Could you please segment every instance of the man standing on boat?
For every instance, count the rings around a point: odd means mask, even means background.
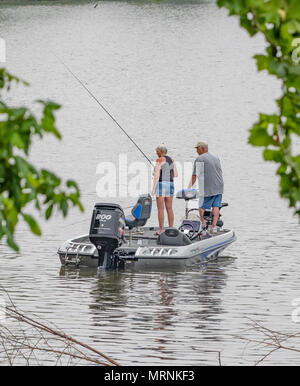
[[[220,209],[222,205],[222,197],[224,186],[221,164],[219,158],[208,151],[208,144],[205,142],[198,142],[195,147],[198,155],[194,163],[193,172],[188,188],[189,190],[195,183],[198,176],[200,184],[203,183],[202,190],[204,193],[204,199],[200,196],[199,205],[200,220],[205,228],[207,225],[204,216],[205,210],[210,210],[212,207],[213,215],[213,221],[211,230],[212,234],[217,232],[216,225],[219,217]]]

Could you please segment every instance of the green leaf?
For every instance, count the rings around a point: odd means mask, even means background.
[[[79,191],[77,183],[73,180],[67,180],[66,182],[66,186],[70,188],[70,187],[74,187],[76,191]]]
[[[288,72],[287,71],[287,65],[284,63],[280,62],[277,60],[270,60],[269,65],[269,72],[276,75],[280,78],[282,78],[286,76]]]
[[[19,251],[19,247],[15,242],[13,238],[12,234],[7,232],[6,234],[7,240],[7,244],[13,249],[18,252]]]
[[[289,0],[289,3],[287,12],[287,16],[290,18],[295,18],[300,21],[300,4],[299,0]]]
[[[256,128],[258,129],[254,129],[250,130],[249,143],[255,146],[262,146],[275,145],[275,142],[273,138],[267,133],[266,129],[262,128]]]
[[[268,70],[269,66],[269,58],[265,55],[255,55],[254,58],[256,59],[257,67],[259,71]]]
[[[63,213],[63,216],[66,217],[68,210],[68,202],[66,200],[62,200],[60,204],[60,207]]]
[[[15,132],[13,132],[10,137],[10,141],[11,145],[18,147],[20,149],[24,148],[25,145],[23,139],[19,133]]]
[[[28,214],[22,213],[22,215],[24,219],[28,224],[30,228],[33,233],[39,236],[41,235],[41,231],[39,226],[35,219],[30,215]]]
[[[51,217],[54,205],[53,203],[51,204],[50,204],[45,213],[45,217],[47,220]]]
[[[273,162],[281,163],[283,156],[282,152],[279,150],[264,149],[263,156],[266,161],[275,161]]]

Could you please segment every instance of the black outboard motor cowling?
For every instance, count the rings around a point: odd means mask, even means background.
[[[123,210],[118,204],[100,203],[95,205],[91,221],[89,237],[91,243],[95,245],[98,251],[99,259],[98,267],[109,269],[114,265],[113,258],[113,251],[120,246],[125,232],[125,218]]]

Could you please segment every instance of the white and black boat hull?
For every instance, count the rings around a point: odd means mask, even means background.
[[[227,247],[236,240],[235,232],[229,230],[221,230],[218,234],[206,239],[198,241],[188,245],[182,246],[155,245],[145,238],[142,246],[138,240],[133,240],[133,245],[127,244],[120,249],[123,252],[120,258],[124,263],[125,268],[129,267],[138,269],[149,268],[182,268],[196,264],[203,263],[217,258],[224,250]],[[85,235],[68,241],[59,248],[58,253],[62,265],[67,266],[97,268],[99,265],[99,258],[97,249],[89,240],[89,236]],[[103,267],[105,269],[105,262]]]

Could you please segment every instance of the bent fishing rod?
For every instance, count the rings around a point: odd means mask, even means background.
[[[129,135],[113,116],[107,109],[99,100],[77,76],[72,71],[58,56],[54,54],[54,55],[61,63],[67,70],[78,82],[87,92],[96,102],[103,110],[115,123],[122,131],[134,145],[147,160],[151,165],[154,169],[154,166],[152,162],[148,157],[132,138]]]

